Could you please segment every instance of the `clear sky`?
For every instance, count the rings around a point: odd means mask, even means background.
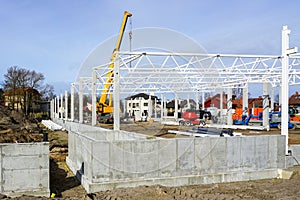
[[[63,84],[74,82],[82,63],[92,50],[98,45],[118,32],[124,11],[127,10],[133,14],[132,21],[133,29],[147,27],[159,27],[172,29],[180,32],[194,39],[206,49],[208,53],[262,54],[272,54],[279,55],[281,51],[281,30],[283,25],[287,25],[291,31],[291,46],[300,46],[300,22],[299,13],[300,1],[292,0],[288,1],[276,0],[253,0],[249,1],[235,0],[153,0],[149,1],[135,0],[44,0],[0,0],[0,81],[3,82],[3,76],[9,66],[17,66],[35,70],[44,74],[47,82],[56,86],[56,91],[63,89]]]

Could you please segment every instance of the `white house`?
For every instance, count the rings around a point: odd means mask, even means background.
[[[125,101],[126,108],[126,112],[125,114],[130,117],[134,117],[136,121],[144,121],[154,116],[155,112],[156,112],[157,102],[158,98],[156,96],[152,96],[144,93],[140,93],[126,98]]]

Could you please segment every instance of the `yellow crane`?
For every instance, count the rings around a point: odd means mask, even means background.
[[[112,94],[108,95],[112,84],[112,82],[114,75],[113,68],[114,70],[115,52],[119,51],[121,44],[123,36],[127,22],[128,18],[132,16],[132,14],[126,11],[124,13],[123,19],[119,33],[116,44],[115,49],[114,49],[110,60],[110,64],[108,68],[108,72],[106,76],[106,80],[104,84],[101,96],[99,102],[96,103],[96,107],[97,115],[102,114],[100,115],[111,114],[113,113],[112,97]]]

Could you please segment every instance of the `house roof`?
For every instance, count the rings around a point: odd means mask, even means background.
[[[126,98],[124,99],[127,100],[134,99],[140,97],[144,98],[145,99],[149,99],[149,97],[150,95],[143,93],[138,93],[140,94],[133,95]],[[151,96],[151,100],[159,99],[157,97],[157,96]]]
[[[179,105],[182,107],[183,107],[188,104],[188,101],[189,100],[189,103],[192,104],[196,105],[196,102],[192,99],[188,99],[187,101],[186,99],[182,101],[181,101]]]
[[[27,91],[34,95],[41,95],[37,90],[31,87],[19,87],[19,88],[7,90],[4,92],[4,96],[20,95],[24,95],[26,91]]]
[[[175,100],[173,100],[171,101],[166,104],[166,108],[175,108]],[[182,105],[178,104],[178,108],[181,108],[181,106]]]
[[[290,96],[289,100],[289,104],[292,105],[300,105],[300,96],[298,92],[296,92],[296,93],[291,96]]]

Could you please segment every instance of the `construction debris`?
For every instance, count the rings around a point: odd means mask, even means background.
[[[10,110],[9,108],[2,106],[0,106],[0,143],[20,143],[35,142],[39,142],[43,141],[43,136],[41,133],[41,129],[40,129],[38,121],[34,119],[29,119],[20,111]]]
[[[57,124],[50,120],[42,120],[42,122],[41,122],[44,126],[53,131],[58,130],[62,130],[63,128],[63,127]]]

